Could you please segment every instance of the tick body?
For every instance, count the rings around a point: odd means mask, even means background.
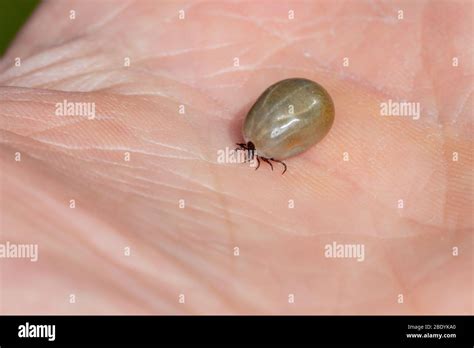
[[[252,153],[249,157],[253,158],[253,151],[257,153],[256,157],[271,164],[270,161],[281,162],[285,167],[283,174],[286,170],[286,165],[280,161],[302,153],[321,140],[329,132],[334,120],[334,104],[328,92],[320,85],[310,80],[301,78],[292,78],[277,82],[265,90],[252,107],[246,117],[243,127],[244,144],[237,144],[242,149]]]

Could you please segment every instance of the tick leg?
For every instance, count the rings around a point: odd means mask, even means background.
[[[258,164],[256,168],[254,169],[257,170],[259,168],[260,164],[260,160],[258,156],[256,156],[256,157]]]
[[[235,144],[239,146],[233,150],[235,151],[248,150],[246,144],[242,143],[237,143]]]
[[[284,171],[283,169],[282,176],[287,170],[287,165],[283,162],[282,161],[271,158],[270,160],[271,160],[278,163],[282,164],[284,167]]]
[[[270,166],[273,172],[273,166],[271,162],[270,163],[269,159],[262,157],[262,160],[270,165]]]

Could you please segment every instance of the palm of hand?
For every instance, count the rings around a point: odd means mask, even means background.
[[[469,256],[472,226],[471,179],[472,156],[469,150],[469,111],[472,107],[472,50],[469,46],[468,25],[472,20],[466,4],[441,3],[406,7],[403,20],[396,19],[399,8],[358,3],[281,6],[218,4],[157,4],[142,1],[135,3],[76,4],[77,19],[69,20],[69,9],[60,2],[44,4],[0,64],[2,137],[3,197],[3,240],[37,242],[40,246],[40,259],[35,266],[27,262],[4,268],[2,311],[9,313],[306,313],[472,313],[472,261]],[[264,167],[256,172],[246,166],[216,163],[216,151],[241,141],[240,127],[243,117],[257,96],[272,82],[300,75],[317,81],[327,88],[336,104],[336,121],[328,137],[307,152],[287,161],[289,171],[283,176]],[[380,116],[380,103],[390,99],[421,102],[421,119]],[[64,100],[96,103],[96,119],[54,116],[55,104]],[[365,260],[325,258],[324,247],[334,242],[365,245]],[[21,68],[11,66],[15,57],[22,57]],[[73,306],[67,301],[71,292],[79,299]],[[52,13],[56,14],[54,27],[46,27]],[[13,161],[14,152],[22,153],[21,163]],[[460,65],[453,68],[452,57],[459,57]],[[288,19],[288,10],[294,11],[295,19]],[[34,285],[24,286],[33,277]],[[25,300],[18,306],[18,295]]]

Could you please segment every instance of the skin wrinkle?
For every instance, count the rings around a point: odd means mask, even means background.
[[[448,254],[439,254],[440,257],[436,258],[437,262],[436,264],[431,263],[426,265],[431,266],[424,270],[424,273],[419,276],[418,279],[412,282],[409,287],[410,291],[413,291],[416,287],[420,285],[425,278],[433,275],[434,271],[440,269],[451,261],[451,262],[455,262],[454,261],[450,256],[448,259]]]
[[[45,139],[37,136],[53,131],[61,131],[62,134],[68,135],[68,133],[66,132],[62,132],[61,129],[67,127],[73,126],[74,125],[78,125],[85,121],[90,121],[83,117],[77,117],[80,119],[75,122],[71,122],[63,124],[53,124],[51,127],[44,129],[32,132],[24,135],[28,136],[37,141],[47,143],[52,145],[56,145],[66,147],[68,146],[65,144],[48,141]],[[87,147],[82,147],[79,149],[87,149]]]
[[[148,195],[143,192],[132,189],[126,190],[120,188],[116,188],[120,191],[126,193],[131,193],[135,194],[140,197],[143,198],[151,199],[160,203],[169,203],[169,205],[175,205],[176,202],[171,201],[157,198],[157,197],[152,195]],[[98,171],[94,171],[95,176],[96,178],[101,177],[109,179],[116,182],[124,184],[128,187],[132,188],[131,183],[124,180],[119,179],[115,177],[107,175]],[[179,218],[183,219],[183,216],[180,216],[170,210],[166,210],[161,207],[160,212],[163,213],[167,213],[171,215],[176,216]],[[207,211],[201,210],[195,208],[196,210],[209,215],[220,218],[220,216],[211,213]],[[147,188],[146,186],[140,185],[136,183],[133,185],[143,188]],[[189,219],[191,221],[196,225],[196,220]],[[204,223],[203,226],[208,227]],[[198,224],[202,224],[199,221]]]
[[[128,268],[126,264],[121,267],[120,274],[122,277],[124,272],[127,279],[133,283],[133,280],[140,281],[141,286],[145,285],[153,288],[157,283],[153,284],[151,280],[148,282],[142,278],[140,280],[140,274],[134,270],[130,268]],[[102,262],[99,264],[109,264],[111,269],[109,269],[107,273],[108,273],[118,268],[118,263],[110,256],[103,255],[101,258]],[[141,307],[145,306],[145,308],[154,308],[156,305],[156,298],[154,297],[147,300],[138,302],[141,306]],[[136,299],[137,295],[141,297],[139,293],[134,294],[129,290],[131,285],[122,290],[127,290],[123,295],[124,299],[131,297]],[[103,275],[100,273],[96,273],[96,281],[100,279],[100,280],[106,282],[102,279]],[[93,245],[89,245],[89,249],[93,249]],[[100,255],[97,252],[93,254]],[[106,284],[112,280],[109,279]],[[166,303],[162,303],[161,305],[166,305]],[[120,289],[122,287],[117,287]],[[161,301],[157,300],[160,302],[165,302]]]
[[[196,156],[192,158],[196,159],[207,160],[201,155],[199,155],[199,153],[189,151],[189,150],[175,146],[169,145],[151,140],[152,139],[147,139],[143,138],[143,140],[152,144],[157,145],[170,149],[176,150],[190,154],[194,156]]]
[[[133,4],[134,6],[134,1],[128,1],[128,3],[123,3],[122,6],[118,6],[108,14],[101,18],[101,21],[93,23],[93,24],[87,27],[85,31],[82,35],[90,35],[95,32],[99,31],[103,28],[109,23],[121,15],[125,13],[125,10],[129,9]]]
[[[448,192],[450,192],[450,189],[453,189],[453,185],[451,181],[447,181],[447,185],[444,197],[444,202],[445,200],[446,204],[443,216],[443,222],[446,222],[450,220],[449,217],[458,213],[455,209],[450,215],[448,212],[448,206],[453,203],[451,198],[452,194],[448,196]],[[451,173],[456,170],[456,166],[448,166],[447,169],[447,175],[452,178],[456,176]],[[472,186],[467,188],[467,191],[469,191],[471,199],[471,202],[465,202],[469,205],[471,205],[471,210],[472,208]],[[448,154],[449,153],[448,149],[448,145],[444,142],[444,153]],[[466,175],[471,179],[470,181],[472,184],[472,173],[471,171],[471,175]],[[470,162],[470,168],[472,168],[472,158]]]
[[[254,18],[246,16],[241,16],[234,14],[230,13],[226,13],[215,11],[210,11],[206,12],[207,16],[216,18],[221,18],[223,17],[228,18],[237,19],[241,21],[246,21],[252,24],[259,29],[268,34],[269,34],[274,37],[281,40],[286,41],[290,38],[286,36],[282,36],[282,32],[276,32],[275,30],[269,29],[264,27],[263,22],[258,22],[254,20]]]
[[[210,229],[204,222],[196,222],[194,219],[185,217],[176,213],[175,210],[170,210],[165,208],[161,204],[159,212],[166,214],[169,216],[177,217],[180,223],[184,222],[188,222],[192,225],[200,225],[205,228]],[[158,202],[159,203],[169,203],[169,205],[176,206],[175,202],[167,201],[157,198],[153,196],[144,194],[138,191],[131,190],[133,191],[122,191],[128,193],[133,193],[142,198],[148,198]],[[195,210],[205,215],[214,216],[212,217],[220,218],[220,216],[215,214],[209,213],[211,212],[201,210],[193,207],[187,209]],[[159,233],[161,238],[163,238],[163,232]],[[170,233],[166,232],[166,235],[170,235]],[[211,229],[209,232],[213,232]],[[160,238],[160,243],[162,242]]]
[[[415,280],[409,285],[410,287],[410,291],[413,292],[413,290],[425,281],[427,277],[433,276],[434,273],[439,270],[443,267],[450,262],[454,262],[454,261],[451,256],[448,259],[448,254],[444,254],[446,255],[441,255],[438,257],[433,258],[433,262],[429,264],[428,263],[429,267],[426,267],[416,280]]]
[[[33,135],[37,135],[53,129],[57,130],[59,128],[69,126],[73,124],[77,124],[82,122],[83,121],[89,121],[85,119],[81,119],[80,121],[76,122],[72,122],[64,124],[59,125],[55,125],[52,127],[41,131],[35,132],[28,134],[29,136]],[[43,139],[43,140],[36,137],[33,138],[36,139],[36,140],[45,142],[47,141]],[[92,147],[82,147],[82,149],[90,149],[94,147]],[[62,144],[56,143],[53,144],[61,145]],[[54,143],[50,142],[48,143],[52,144]],[[182,148],[181,151],[184,151]],[[132,149],[128,149],[126,150],[130,150]],[[163,144],[159,144],[162,145],[163,147]],[[62,145],[65,146],[67,145]],[[177,149],[179,148],[174,148]]]
[[[127,176],[131,178],[132,179],[143,181],[152,184],[156,186],[162,186],[173,189],[181,191],[190,192],[198,194],[202,194],[206,192],[202,191],[199,191],[181,187],[173,185],[167,184],[164,182],[151,180],[145,177],[137,175],[129,175],[125,174],[125,176]]]
[[[19,118],[29,120],[35,120],[33,121],[46,124],[50,124],[49,123],[48,121],[41,120],[36,118],[23,116],[13,115],[15,114],[10,115],[5,113],[2,113],[2,117],[4,117]]]
[[[472,84],[471,87],[464,95],[460,95],[459,98],[462,101],[458,103],[458,106],[452,114],[453,119],[452,119],[451,123],[456,123],[459,116],[459,115],[467,113],[468,106],[467,105],[468,101],[472,100],[473,92],[474,88],[473,90]],[[466,111],[466,112],[463,111],[467,110]]]
[[[156,59],[174,57],[191,53],[216,50],[223,48],[227,48],[239,45],[239,42],[232,42],[230,43],[224,43],[207,46],[199,46],[171,51],[166,52],[145,57],[141,58],[138,62],[141,63],[145,63],[149,61],[155,61]]]
[[[259,211],[269,216],[270,218],[272,215],[272,213],[268,211],[262,209],[260,206],[252,204],[252,202],[246,201],[245,201],[237,196],[234,196],[227,192],[220,190],[222,191],[212,190],[208,190],[210,191],[217,194],[217,193],[223,196],[230,198],[234,200],[237,200],[245,204],[243,205],[252,209],[252,211]],[[244,215],[240,214],[240,216],[246,218],[246,219],[253,218],[249,215]],[[272,225],[267,223],[262,220],[261,221],[257,221],[265,224],[269,226],[274,226]],[[214,204],[213,207],[217,207]]]
[[[155,97],[157,96],[166,98],[174,102],[182,102],[182,101],[176,98],[170,97],[169,95],[165,94],[146,94],[142,93],[136,94],[130,93],[120,93],[123,95],[131,96],[135,96],[141,99],[149,102],[155,104],[160,105],[160,103],[157,103],[154,98],[147,98],[150,97]],[[217,117],[223,120],[228,120],[228,118],[226,118],[222,117],[221,113],[216,113],[212,112],[209,110],[197,109],[191,104],[182,103],[187,109],[192,108],[191,110],[196,111],[197,111],[202,114],[206,114],[215,117]]]
[[[206,112],[207,111],[202,111],[198,109],[196,110],[189,104],[182,104],[189,109],[190,107],[191,109],[191,111],[197,111],[200,113],[207,114],[214,117],[217,117],[223,120],[229,120],[227,119],[222,117],[218,114]],[[150,99],[144,97],[143,93],[142,95],[138,95],[138,97],[142,99],[147,101],[150,100],[151,103],[153,98]],[[186,118],[183,118],[188,122],[190,121]],[[159,105],[159,103],[153,102],[155,103]],[[180,101],[176,100],[178,103]],[[173,101],[175,101],[175,100],[171,99]],[[167,98],[170,99],[168,96]],[[189,124],[191,124],[190,122]]]
[[[47,128],[40,131],[31,132],[27,134],[23,134],[23,136],[29,136],[41,134],[52,130],[57,130],[63,127],[67,127],[73,125],[77,125],[83,122],[88,120],[82,117],[78,117],[76,116],[78,119],[78,121],[72,121],[68,123],[62,124],[56,124],[52,125],[52,127]],[[18,118],[25,119],[35,120],[36,122],[45,123],[49,125],[50,123],[49,121],[45,121],[38,118],[27,117],[22,115],[21,116],[17,116]],[[96,121],[111,119],[106,117],[96,116]],[[8,115],[2,114],[2,116],[12,117],[12,115]],[[70,117],[71,119],[74,117]]]
[[[55,58],[55,49],[50,49],[51,53],[48,51],[41,52],[26,59],[26,67],[30,64],[34,66],[37,60],[43,56],[47,56],[47,61],[45,58],[46,65],[41,66],[27,71],[23,71],[25,64],[24,62],[20,70],[16,67],[12,67],[4,71],[0,75],[0,83],[3,85],[1,86],[10,85],[14,86],[16,81],[29,77],[33,76],[38,73],[44,73],[44,71],[51,67],[57,68],[57,64],[62,64],[66,63],[75,62],[82,58],[86,58],[96,53],[96,52],[92,50],[85,53],[81,51],[79,56],[65,57],[58,55],[59,60],[51,61],[51,57]],[[2,79],[1,76],[8,76],[10,72],[18,72],[22,75],[16,75],[6,79]],[[80,46],[81,50],[84,50],[83,45]],[[96,59],[98,57],[93,57]],[[64,50],[63,48],[60,49]]]
[[[250,69],[242,69],[242,65],[239,69],[240,70],[233,71],[229,70],[228,73],[239,72],[245,72],[254,73],[258,70],[255,70],[258,69],[259,71],[272,70],[279,70],[296,71],[314,74],[315,71],[320,72],[326,74],[330,72],[327,70],[315,68],[311,70],[311,69],[296,68],[283,66],[281,65],[268,65],[268,64],[265,66],[261,66]],[[244,80],[244,86],[252,81],[252,77],[250,75],[248,78]],[[202,77],[206,79],[210,77],[206,75]]]
[[[83,85],[84,86],[88,86],[92,89],[97,89],[94,87],[102,85],[105,81],[108,81],[114,74],[113,70],[109,72],[103,72],[97,75],[94,81],[95,82],[91,82],[89,77],[87,76],[82,76],[82,80],[78,79],[76,83],[71,83],[71,87],[75,89],[81,89]],[[41,85],[40,87],[44,88],[48,86],[50,84],[45,84],[47,85]],[[58,84],[54,83],[54,85],[59,86],[64,82],[62,80],[62,82]]]
[[[410,294],[410,290],[409,289],[400,278],[395,270],[394,266],[390,259],[388,255],[387,247],[383,245],[382,249],[384,258],[384,263],[392,276],[391,279],[395,280],[397,285],[397,289],[405,298],[409,299],[408,306],[409,304],[412,312],[418,312],[419,308],[417,307],[413,298]],[[407,304],[404,300],[405,306]]]
[[[187,265],[183,262],[180,262],[180,259],[175,257],[175,261],[182,264],[181,270],[182,272],[187,275],[187,278],[193,278],[194,275],[195,282],[193,283],[197,284],[200,277],[200,276],[201,275],[197,274],[196,275],[192,273],[193,271],[199,273],[200,269],[198,268],[196,263],[195,263],[192,263],[197,267],[193,270],[187,270],[187,272],[185,266]],[[159,246],[160,248],[162,253],[164,253],[171,257],[175,256],[175,253],[171,252],[172,251],[163,250],[163,241],[162,239]],[[226,298],[226,297],[221,294],[220,295],[221,297]],[[217,291],[216,290],[216,294],[219,294]],[[151,243],[154,240],[150,240]],[[199,259],[195,259],[195,261],[196,262],[196,260],[200,260]]]
[[[105,272],[100,273],[97,271],[95,272],[93,281],[91,283],[96,285],[102,283],[107,286],[110,286],[111,283],[116,285],[112,287],[122,294],[120,296],[125,300],[132,298],[134,303],[137,308],[154,308],[156,305],[157,299],[146,301],[144,301],[139,298],[141,297],[140,293],[129,291],[130,286],[125,288],[118,285],[116,281],[112,281],[113,268]],[[127,278],[133,283],[133,279],[137,280],[140,275],[135,272],[126,272]],[[161,302],[160,306],[166,308],[168,304],[164,301],[157,300]],[[140,284],[146,285],[147,282],[140,278]],[[104,279],[103,273],[107,273],[109,278],[110,279]],[[64,255],[61,255],[61,261],[64,257]],[[76,264],[80,265],[80,262],[76,262]],[[171,308],[167,309],[171,311]],[[122,269],[124,268],[122,265]],[[63,272],[66,273],[66,271]]]
[[[194,184],[197,184],[207,189],[211,192],[216,193],[218,193],[222,195],[230,195],[226,192],[220,191],[215,190],[214,187],[205,184],[197,181],[193,181],[188,177],[183,176],[181,175],[180,177],[188,180]],[[271,212],[266,211],[257,205],[252,205],[249,201],[244,203],[248,206],[252,206],[254,210],[262,210],[260,211],[267,213],[265,214],[271,215]],[[167,171],[175,175],[179,175],[179,173],[168,170]],[[230,198],[237,199],[239,198],[237,196],[233,196]],[[164,168],[159,168],[165,170],[167,170]],[[243,200],[238,199],[242,202]]]
[[[270,51],[265,55],[258,59],[256,61],[254,64],[245,66],[239,66],[237,70],[236,67],[234,67],[226,68],[218,70],[214,73],[204,75],[203,77],[206,78],[214,77],[219,75],[223,73],[238,71],[254,70],[260,66],[270,58],[287,47],[288,43],[286,42],[285,42],[280,45],[275,47],[274,49]]]
[[[435,80],[431,77],[436,75],[430,75],[431,70],[430,60],[430,56],[431,52],[429,52],[427,45],[422,43],[430,41],[423,40],[423,37],[425,37],[426,27],[430,25],[430,23],[424,24],[426,23],[425,16],[422,16],[420,21],[421,41],[422,42],[421,46],[420,55],[420,59],[426,64],[423,64],[424,69],[428,71],[428,80],[430,83],[431,91],[436,91]],[[434,104],[436,110],[441,110],[440,106],[440,102],[438,98],[436,98],[436,93],[433,93],[434,100],[435,106]],[[425,15],[427,10],[427,6],[425,6],[424,11]]]
[[[83,117],[77,116],[75,117],[79,119],[77,120],[79,121],[73,121],[63,124],[54,124],[53,127],[45,129],[41,131],[33,132],[26,134],[29,136],[36,134],[40,134],[42,133],[50,130],[68,126],[72,125],[76,125],[81,123],[85,121],[90,121]],[[34,103],[36,104],[51,105],[51,112],[53,109],[53,105],[57,103],[42,101],[34,101],[34,102],[30,100],[13,100],[9,99],[11,100],[1,100],[0,104],[4,104],[5,101],[10,102],[17,102],[22,101],[20,102],[28,103],[29,105]],[[108,119],[104,117],[99,115],[98,117],[96,114],[96,120],[103,120]],[[51,123],[48,121],[44,121],[37,117],[36,121],[44,123]],[[74,117],[64,117],[64,119],[73,119]],[[26,118],[28,117],[20,116],[18,117],[22,118]]]
[[[64,82],[72,80],[77,80],[78,77],[82,77],[91,75],[96,74],[102,72],[106,72],[110,73],[115,72],[122,72],[124,68],[128,70],[139,71],[136,67],[131,68],[127,67],[126,68],[122,67],[118,68],[114,67],[112,67],[105,69],[100,69],[90,70],[86,72],[79,74],[75,73],[74,75],[51,81],[45,84],[36,85],[35,87],[40,88],[44,88],[52,84],[56,84],[60,82]],[[135,63],[147,63],[145,62],[151,58],[141,59],[136,61]],[[170,79],[172,77],[168,75],[163,75]],[[76,58],[71,58],[70,60],[78,59]],[[161,74],[156,77],[161,78]],[[148,75],[151,72],[146,71]],[[159,72],[163,74],[163,71]],[[97,90],[96,88],[91,90]]]
[[[118,71],[118,68],[112,67],[114,68],[109,68],[90,70],[84,73],[78,74],[61,78],[51,81],[47,83],[34,85],[34,87],[38,88],[47,89],[54,89],[48,87],[53,87],[58,84],[60,83],[67,82],[72,80],[76,80],[77,78],[82,77],[93,76],[93,74],[102,73],[106,72],[109,73],[116,71]],[[91,87],[94,88],[94,86]],[[91,90],[92,91],[95,89]]]
[[[84,158],[78,158],[80,159],[87,162],[93,162],[98,160],[88,160]],[[38,157],[34,157],[39,160],[44,161],[44,158]],[[101,160],[100,158],[101,163],[105,163],[102,158]],[[189,190],[189,189],[187,190],[193,192],[193,190]],[[123,183],[127,183],[125,182],[123,181]],[[31,152],[30,155],[32,155]],[[194,192],[196,192],[195,190]]]
[[[218,76],[221,74],[224,74],[229,72],[242,71],[254,71],[258,68],[270,58],[287,47],[287,43],[286,42],[274,48],[274,49],[270,51],[265,55],[258,59],[254,64],[245,66],[239,66],[237,70],[236,67],[231,67],[218,70],[215,73],[207,74],[202,77],[207,78]]]
[[[141,150],[128,148],[117,148],[95,147],[83,147],[76,146],[72,147],[61,143],[49,141],[35,137],[32,137],[32,139],[44,144],[63,148],[67,150],[92,150],[115,151],[126,151],[137,154],[141,154],[148,155],[153,157],[162,158],[169,158],[183,160],[196,160],[196,158],[188,158],[179,156],[165,155],[160,155]]]
[[[358,188],[358,190],[362,192],[364,190],[363,187],[359,186],[357,182],[356,181],[352,181],[350,177],[346,178],[343,180],[342,180],[342,176],[340,181],[348,181],[352,182],[353,188]],[[414,223],[416,222],[412,219],[407,217],[402,218],[408,221]],[[378,201],[377,202],[378,205],[383,204],[382,202]],[[394,212],[393,214],[394,218],[396,216],[396,212]],[[422,224],[420,224],[423,228],[425,226]],[[377,237],[382,238],[381,236],[377,236]],[[419,224],[417,221],[416,223]],[[407,194],[408,196],[408,193]]]
[[[157,284],[152,282],[152,280],[146,281],[146,277],[139,278],[140,274],[128,267],[125,263],[121,268],[126,271],[127,279],[133,280],[134,278],[136,281],[140,279],[140,283],[151,288],[156,288],[156,290],[160,289]],[[153,308],[156,304],[156,298],[149,298],[151,299],[142,303],[142,309],[144,304],[146,306],[143,308]],[[102,259],[109,263],[117,265],[114,259],[110,256],[106,258],[103,255]],[[128,298],[132,295],[129,290],[124,294],[124,298]],[[96,278],[102,280],[102,274],[98,273]],[[151,279],[154,274],[150,272],[148,275]],[[159,281],[159,278],[155,277],[154,282]],[[132,298],[136,298],[137,295],[140,296],[139,294],[135,293],[135,296],[132,296]],[[89,245],[89,250],[94,247],[91,245]],[[165,303],[161,304],[166,306],[166,302],[162,301]],[[88,244],[84,240],[83,243]],[[98,255],[100,253],[94,253]],[[112,270],[109,270],[108,274]],[[103,264],[102,262],[99,264]],[[129,289],[129,287],[126,288]]]
[[[347,16],[343,17],[338,17],[346,24],[352,21],[359,21],[363,24],[367,24],[367,20],[371,21],[381,21],[387,24],[396,25],[399,21],[393,17],[385,17],[387,18],[379,17],[375,17],[353,16]],[[327,22],[331,23],[331,18],[322,17],[310,23],[304,23],[298,26],[292,31],[292,35],[297,32],[301,31],[302,29],[305,30],[311,29],[311,28],[320,26],[323,23],[327,23]],[[409,21],[404,19],[405,22],[410,23],[417,23],[414,21]],[[298,40],[298,37],[291,37],[290,40]]]
[[[240,84],[217,84],[215,85],[207,87],[209,88],[213,88],[220,89],[227,88],[238,89],[244,87]]]
[[[151,199],[156,200],[159,202],[169,203],[171,205],[175,205],[176,202],[159,199],[154,196],[146,194],[142,192],[133,190],[134,191],[126,191],[128,192],[132,192],[141,196]],[[233,215],[237,215],[246,219],[246,220],[250,219],[255,221],[263,225],[274,227],[272,224],[250,217],[252,216],[242,214],[233,210]],[[227,216],[227,219],[222,217],[219,215],[214,214],[209,211],[203,210],[198,208],[194,206],[192,206],[187,209],[194,209],[203,213],[205,213],[220,219],[222,219],[227,222],[229,217]],[[111,176],[108,179],[120,182],[120,183],[127,184],[128,181],[120,180]],[[290,234],[294,234],[290,230],[279,228],[283,231]],[[221,192],[217,190],[213,190],[213,192],[221,194],[222,197],[226,197]],[[102,176],[101,172],[95,172],[97,175]],[[140,186],[143,188],[148,188],[145,186]],[[225,207],[221,210],[225,212]],[[267,214],[271,216],[271,213],[267,213]],[[216,207],[221,208],[220,205]],[[228,213],[223,215],[228,215],[230,214]]]
[[[35,194],[34,198],[39,201],[43,202],[46,205],[53,205],[53,207],[56,207],[55,211],[60,211],[63,207],[62,203],[58,202],[58,200],[53,198],[48,197],[47,195],[43,195],[38,192],[34,192]],[[76,220],[70,222],[70,228],[79,228],[85,221],[89,221],[92,219],[82,212],[79,208],[76,213],[80,218]],[[13,185],[20,187],[21,181],[14,177],[9,177],[8,181],[13,181]],[[80,236],[70,234],[72,235],[67,235],[71,238],[78,239],[84,242],[85,240]],[[111,233],[111,231],[106,226],[101,227],[102,231],[104,228]]]
[[[332,185],[324,180],[323,179],[329,177],[327,176],[321,177],[319,176],[314,179],[314,175],[309,175],[306,173],[295,179],[302,181],[301,182],[300,189],[304,192],[306,197],[311,197],[314,193],[314,185],[317,185],[318,189],[318,193],[323,189],[328,190],[328,191],[333,199],[344,199],[345,197],[342,191]],[[347,183],[343,182],[338,178],[336,177],[336,182],[341,181],[340,183],[343,185],[347,185]],[[335,177],[331,175],[331,179]],[[336,171],[332,172],[336,174]]]
[[[205,90],[199,87],[188,83],[184,83],[171,78],[167,75],[163,75],[163,76],[159,75],[149,70],[144,70],[143,72],[149,75],[155,76],[158,78],[166,78],[172,81],[181,85],[197,90],[201,93],[205,94]],[[218,104],[215,108],[218,109],[224,109],[224,111],[230,114],[229,110],[226,109],[225,105],[221,105],[217,100],[211,97],[209,99]],[[200,109],[199,112],[202,112],[213,116],[217,116],[225,120],[229,120],[228,119],[223,117],[218,113],[209,113],[209,111],[203,110]],[[161,70],[160,73],[161,75]]]

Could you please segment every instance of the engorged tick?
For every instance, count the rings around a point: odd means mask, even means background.
[[[236,143],[239,147],[235,150],[242,150],[247,151],[247,158],[252,161],[255,157],[258,163],[256,170],[260,165],[260,159],[268,164],[273,168],[271,161],[280,163],[284,166],[283,175],[288,168],[282,160],[302,153],[321,140],[329,132],[334,120],[334,104],[328,92],[320,85],[310,80],[301,78],[290,78],[278,82],[267,88],[257,100],[248,113],[245,119],[242,132],[245,143]]]

